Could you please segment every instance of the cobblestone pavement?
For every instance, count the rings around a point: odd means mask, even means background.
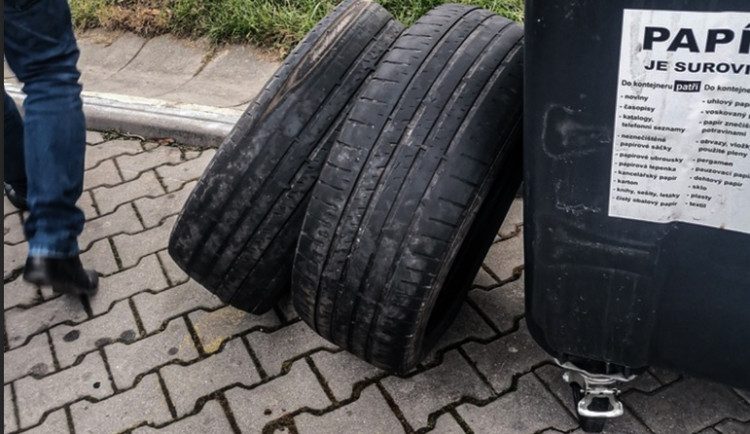
[[[19,275],[27,251],[21,227],[23,216],[4,200],[4,432],[53,433],[318,433],[398,433],[403,432],[468,433],[580,433],[572,412],[570,392],[560,371],[528,336],[523,319],[522,202],[517,199],[486,260],[458,320],[416,372],[404,377],[391,376],[352,357],[317,336],[296,317],[288,300],[269,313],[258,317],[227,307],[174,266],[166,252],[168,235],[182,204],[215,151],[188,149],[89,133],[85,190],[80,202],[88,221],[81,242],[84,263],[102,273],[100,292],[90,299],[57,295],[24,283]],[[650,370],[624,389],[625,416],[610,423],[607,433],[675,433],[728,434],[750,433],[750,394],[713,383],[686,378],[661,370]]]

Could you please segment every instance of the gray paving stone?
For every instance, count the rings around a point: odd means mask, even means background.
[[[412,428],[416,430],[427,426],[429,415],[450,404],[458,402],[461,398],[468,397],[480,400],[488,398],[493,394],[489,386],[484,383],[467,362],[456,350],[446,353],[442,364],[409,378],[389,377],[380,382],[391,396]]]
[[[450,346],[470,339],[477,340],[485,340],[490,339],[496,335],[492,329],[470,305],[464,304],[455,320],[440,338],[435,346],[424,359],[422,363],[427,364],[436,358],[437,354]]]
[[[179,286],[156,294],[146,293],[137,294],[133,298],[138,313],[147,332],[151,333],[159,329],[166,320],[198,309],[213,310],[224,304],[217,297],[192,280]]]
[[[118,208],[115,212],[90,220],[84,225],[84,229],[79,239],[79,245],[82,250],[88,249],[92,242],[109,237],[116,234],[125,233],[135,233],[143,230],[143,226],[138,219],[134,209],[129,203]]]
[[[134,203],[147,229],[157,226],[167,217],[179,214],[193,189],[197,183],[197,180],[184,185],[180,190],[157,197],[153,198],[142,198],[135,201]]]
[[[143,149],[147,152],[152,150],[155,149],[160,146],[158,142],[151,140],[146,140],[141,142]]]
[[[167,219],[160,225],[148,230],[134,234],[128,234],[118,235],[113,238],[116,248],[122,263],[123,267],[127,268],[136,264],[140,258],[163,249],[167,247],[170,233],[173,226],[176,220],[176,216]]]
[[[137,178],[111,187],[98,187],[92,190],[95,201],[101,214],[104,215],[113,212],[118,206],[142,197],[155,197],[164,194],[165,192],[156,177],[154,171],[146,171]]]
[[[478,287],[485,288],[497,285],[499,282],[495,279],[488,273],[482,268],[480,268],[473,282],[473,287]]]
[[[155,169],[161,178],[168,191],[174,191],[179,189],[187,182],[199,179],[212,159],[215,154],[215,150],[204,150],[199,157],[174,166],[162,166]]]
[[[750,420],[750,404],[744,401],[729,388],[715,383],[688,378],[661,389],[653,395],[646,395],[636,391],[626,395],[621,399],[656,433],[695,432],[714,425],[727,417],[738,420]]]
[[[525,283],[524,274],[517,280],[511,281],[504,284],[491,290],[473,289],[469,294],[469,298],[490,320],[501,333],[506,333],[513,329],[516,320],[525,314],[524,293]]]
[[[711,428],[707,428],[697,433],[698,434],[722,434],[717,430],[712,427]]]
[[[301,360],[294,363],[288,373],[250,390],[240,387],[234,387],[224,393],[241,432],[246,433],[260,433],[266,424],[296,410],[306,408],[314,410],[321,410],[331,404],[306,361]]]
[[[189,277],[184,271],[183,272],[170,256],[166,250],[161,250],[157,254],[162,264],[165,273],[171,284],[171,285],[175,285],[187,282]]]
[[[221,50],[201,71],[198,75],[165,97],[171,100],[184,101],[188,103],[208,105],[219,107],[229,107],[248,103],[262,88],[265,82],[273,76],[279,66],[278,62],[266,60],[268,56],[261,53],[255,48],[244,45],[233,45]],[[210,93],[204,92],[207,88],[216,90]],[[224,84],[216,87],[216,82]]]
[[[17,430],[17,424],[15,414],[15,407],[13,401],[12,390],[10,384],[6,384],[4,387],[3,397],[4,401],[4,433],[9,433]],[[4,381],[8,381],[4,377]]]
[[[619,417],[608,420],[605,424],[602,434],[652,434],[652,431],[636,419],[630,410],[626,408],[624,415]],[[587,434],[581,427],[569,434]]]
[[[132,434],[199,434],[203,433],[218,434],[233,434],[234,432],[220,404],[215,400],[211,400],[206,403],[198,414],[186,418],[172,423],[160,428],[156,428],[145,426],[133,430]]]
[[[498,236],[502,239],[511,237],[517,234],[519,230],[519,226],[523,226],[523,199],[519,198],[515,198],[507,214],[504,219],[502,224],[498,232]]]
[[[69,433],[68,420],[64,409],[61,409],[48,414],[40,424],[35,427],[22,432],[25,434],[54,434]]]
[[[363,390],[357,401],[335,410],[318,416],[307,413],[303,413],[295,418],[295,426],[300,434],[310,433],[315,434],[327,432],[334,433],[355,432],[361,434],[369,434],[396,433],[404,431],[403,427],[376,386],[372,385]]]
[[[734,420],[730,420],[721,423],[716,426],[716,430],[722,434],[745,434],[750,433],[750,420],[743,422],[738,421]]]
[[[136,154],[144,152],[139,141],[122,139],[100,142],[94,145],[88,145],[86,149],[85,164],[86,170],[93,168],[105,160],[124,154]]]
[[[3,258],[4,264],[4,280],[11,276],[14,271],[22,268],[25,264],[28,247],[26,243],[20,243],[22,244],[12,245],[4,244],[3,248],[4,250]]]
[[[25,241],[25,237],[23,231],[23,223],[21,217],[21,213],[14,213],[4,217],[4,234],[3,241],[5,245],[10,244],[17,244]]]
[[[195,148],[194,150],[186,149],[184,149],[184,153],[185,161],[191,160],[200,157],[200,155],[208,149],[205,149]]]
[[[47,334],[43,333],[33,337],[26,345],[4,353],[4,370],[3,381],[7,384],[29,374],[33,374],[37,376],[43,376],[55,371],[52,352]]]
[[[88,221],[98,217],[99,214],[94,205],[93,197],[90,191],[84,191],[78,201],[77,206],[83,211],[86,221]]]
[[[261,332],[254,332],[248,335],[247,339],[259,360],[261,365],[267,374],[272,377],[281,373],[284,362],[288,361],[299,355],[319,348],[336,349],[336,346],[322,338],[306,325],[300,321],[269,334]]]
[[[71,411],[76,434],[96,434],[119,433],[127,429],[144,423],[159,424],[168,422],[172,418],[157,375],[153,374],[143,378],[136,387],[128,391],[119,393],[107,399],[97,402],[80,401],[71,405]]]
[[[105,141],[105,139],[101,132],[97,131],[87,130],[86,132],[86,136],[85,140],[87,145],[95,145]]]
[[[40,379],[28,376],[15,381],[16,401],[19,411],[21,429],[29,427],[38,423],[42,415],[46,412],[85,397],[100,399],[112,395],[113,391],[101,355],[97,353],[89,353],[80,364]]]
[[[182,155],[180,149],[176,147],[164,146],[158,146],[143,153],[135,155],[127,155],[116,157],[117,164],[121,171],[123,178],[127,181],[132,180],[138,177],[140,173],[162,165],[174,165],[180,163]]]
[[[5,311],[5,327],[8,338],[8,344],[10,349],[22,346],[26,338],[55,325],[68,321],[77,323],[86,319],[87,315],[78,297],[64,295],[28,308],[15,307]]]
[[[85,84],[86,88],[97,88],[97,83],[107,81],[114,73],[127,65],[143,47],[147,40],[132,33],[126,32],[119,34],[94,29],[77,33],[77,39],[81,55],[78,63],[81,70],[81,82]]]
[[[159,291],[168,287],[167,279],[162,272],[159,262],[155,255],[150,255],[143,258],[135,267],[101,278],[99,284],[100,288],[96,295],[88,299],[94,315],[99,315],[109,310],[114,302],[122,300],[147,290]]]
[[[101,275],[110,275],[116,273],[119,269],[108,239],[102,239],[95,242],[84,252],[80,256],[81,260],[86,268],[94,269]]]
[[[149,39],[132,60],[105,81],[97,83],[97,90],[101,92],[121,94],[128,94],[128,90],[137,87],[139,96],[154,98],[158,97],[175,89],[192,78],[201,69],[204,52],[204,47],[197,43],[178,39],[170,35],[165,35]]]
[[[253,315],[230,306],[226,306],[211,312],[200,310],[190,313],[188,317],[205,353],[213,353],[220,349],[222,343],[237,335],[255,328],[266,328],[280,325],[278,317],[272,310],[262,315]]]
[[[524,261],[523,238],[523,231],[521,230],[517,235],[502,241],[497,242],[493,244],[484,260],[484,264],[490,268],[495,275],[503,281],[509,280],[514,278],[514,270],[523,265]]]
[[[179,417],[192,412],[196,402],[201,397],[210,395],[215,392],[230,385],[241,384],[245,386],[252,386],[260,382],[260,376],[257,371],[250,356],[240,338],[227,342],[221,352],[187,366],[169,365],[161,368],[160,370],[168,391]],[[238,408],[237,412],[248,412],[247,408]]]
[[[66,368],[74,364],[77,357],[104,346],[119,339],[132,340],[138,338],[138,328],[127,300],[115,304],[109,312],[73,326],[65,325],[59,325],[49,330],[53,345],[61,368]],[[118,362],[110,359],[110,364]]]
[[[434,429],[429,433],[436,434],[464,434],[465,432],[451,414],[447,413],[440,416],[437,420]]]
[[[337,353],[331,353],[327,351],[321,351],[310,356],[314,364],[325,380],[326,383],[333,394],[336,400],[341,401],[348,399],[352,396],[355,386],[360,383],[380,377],[384,375],[383,371],[345,351],[341,351]]]
[[[169,323],[164,331],[159,332],[137,341],[129,344],[117,343],[104,347],[116,387],[121,390],[131,388],[137,376],[153,369],[171,362],[189,362],[198,358],[198,352],[195,347],[184,319],[179,317]]]
[[[529,334],[524,321],[522,321],[519,330],[488,344],[468,343],[463,346],[469,357],[492,385],[495,391],[501,392],[511,387],[513,376],[530,371],[532,367],[550,358],[533,340]]]
[[[29,306],[38,302],[41,301],[39,292],[37,289],[36,285],[25,282],[20,274],[16,279],[3,285],[3,304],[5,311],[17,306]]]
[[[95,167],[90,169],[85,172],[83,190],[91,190],[97,187],[108,186],[114,186],[124,182],[118,171],[113,160],[105,160]]]
[[[465,404],[457,407],[457,412],[475,432],[487,433],[492,432],[508,434],[524,434],[537,432],[547,428],[553,428],[563,431],[570,430],[577,425],[575,421],[569,414],[545,388],[533,374],[528,374],[519,378],[517,389],[501,396],[485,406],[479,407],[472,404]]]

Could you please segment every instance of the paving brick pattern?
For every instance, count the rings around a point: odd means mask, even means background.
[[[582,433],[574,416],[571,393],[559,370],[530,338],[524,321],[522,200],[517,199],[497,236],[458,319],[416,371],[398,377],[367,364],[317,336],[298,319],[287,299],[266,315],[253,316],[225,305],[181,271],[166,253],[168,235],[180,208],[216,151],[189,150],[126,138],[114,138],[92,131],[87,133],[86,185],[80,204],[88,220],[81,242],[83,260],[101,273],[101,291],[89,299],[59,295],[23,282],[19,275],[27,251],[22,229],[23,215],[4,200],[4,433],[126,433],[130,434],[247,433],[546,433]],[[653,368],[622,389],[626,415],[609,423],[604,432],[624,434],[750,434],[750,393]]]
[[[147,375],[136,386],[126,391],[97,402],[91,402],[84,400],[74,403],[71,408],[74,429],[76,433],[95,434],[102,433],[102,426],[109,432],[121,432],[131,427],[143,424],[162,424],[172,419],[162,388],[156,375]]]
[[[193,342],[183,318],[177,318],[168,324],[165,330],[132,343],[117,343],[106,347],[105,352],[111,368],[115,385],[122,390],[132,387],[137,377],[143,373],[172,362],[189,362],[198,358],[198,352]]]

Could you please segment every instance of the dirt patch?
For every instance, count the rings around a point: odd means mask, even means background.
[[[168,1],[152,0],[154,1],[144,1],[126,1],[110,7],[102,11],[99,19],[102,26],[109,30],[124,30],[133,32],[142,36],[155,36],[167,33],[170,31],[169,23],[172,15],[172,11],[169,7]]]

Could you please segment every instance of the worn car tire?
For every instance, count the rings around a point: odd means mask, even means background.
[[[426,14],[400,36],[363,87],[324,166],[309,203],[294,262],[292,293],[294,306],[301,318],[322,336],[372,364],[388,370],[403,372],[412,369],[454,319],[521,182],[522,27],[488,11],[464,5],[441,5]]]
[[[342,3],[319,23],[290,54],[256,99],[252,102],[221,146],[189,197],[172,231],[169,242],[169,254],[187,274],[225,302],[250,313],[262,313],[273,307],[290,286],[292,262],[296,243],[310,191],[355,94],[381,57],[403,28],[385,9],[371,1],[349,0]]]

